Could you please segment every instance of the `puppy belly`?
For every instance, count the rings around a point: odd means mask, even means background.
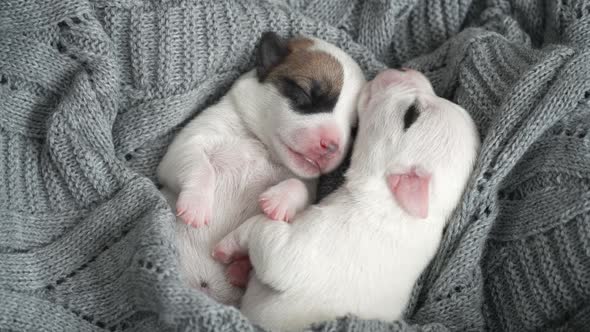
[[[284,168],[273,165],[264,158],[253,163],[250,158],[242,166],[241,172],[237,172],[235,168],[226,168],[218,164],[215,193],[213,199],[213,207],[211,223],[197,228],[187,225],[177,217],[176,229],[179,252],[179,260],[182,279],[191,287],[202,291],[214,299],[225,304],[236,305],[243,294],[242,290],[231,285],[225,274],[225,266],[213,260],[211,254],[216,243],[250,217],[261,213],[258,203],[258,196],[269,187],[291,176],[291,173]],[[174,207],[174,198],[167,197],[170,204]]]

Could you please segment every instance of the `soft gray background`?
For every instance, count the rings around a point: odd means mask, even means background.
[[[234,79],[253,66],[253,49],[263,30],[274,30],[286,37],[304,32],[338,44],[360,62],[369,78],[386,66],[406,65],[427,73],[438,94],[464,106],[477,122],[483,142],[480,158],[464,199],[447,229],[438,255],[417,286],[404,321],[392,323],[358,320],[351,316],[314,327],[319,331],[513,330],[580,330],[590,325],[590,113],[588,101],[590,94],[590,5],[589,1],[499,0],[407,0],[227,1],[67,0],[45,1],[3,0],[0,4],[0,287],[0,329],[40,331],[155,330],[244,331],[255,329],[236,310],[216,304],[196,291],[183,288],[178,279],[172,228],[174,218],[152,181],[159,160],[179,127],[225,92]],[[322,179],[321,190],[325,195],[339,182],[337,174]]]

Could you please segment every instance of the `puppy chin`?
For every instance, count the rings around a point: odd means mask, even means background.
[[[328,161],[320,161],[320,163],[314,161],[293,149],[285,145],[283,145],[280,149],[279,155],[284,165],[285,165],[294,173],[298,176],[305,179],[310,179],[319,177],[322,174],[328,173],[334,170],[341,162],[344,157],[342,153],[332,158]]]
[[[335,157],[328,162],[321,170],[321,174],[325,174],[329,173],[337,168],[337,166],[341,163],[344,158],[344,154],[342,153],[337,157]]]
[[[321,173],[319,165],[298,152],[295,147],[292,147],[277,135],[273,140],[274,150],[281,162],[285,166],[299,177],[307,179],[317,178]]]
[[[319,166],[315,162],[311,160],[287,146],[283,146],[282,153],[280,153],[284,163],[288,168],[298,176],[302,178],[309,179],[318,177],[321,173]]]

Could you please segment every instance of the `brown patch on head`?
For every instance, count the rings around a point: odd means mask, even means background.
[[[304,88],[310,88],[311,80],[317,80],[323,88],[329,88],[331,93],[338,95],[342,89],[343,79],[343,70],[342,66],[338,60],[328,53],[309,49],[314,43],[314,41],[306,38],[296,38],[289,41],[287,45],[290,52],[285,59],[270,72],[268,76],[269,80],[275,82],[283,78],[289,78],[299,84]]]
[[[314,45],[314,41],[306,38],[296,38],[288,41],[287,46],[289,53],[285,58],[268,73],[267,80],[276,86],[282,94],[289,98],[302,113],[313,113],[331,111],[335,104],[342,89],[344,75],[341,63],[333,56],[325,52],[309,49]]]

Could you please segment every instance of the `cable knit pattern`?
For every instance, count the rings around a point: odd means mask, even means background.
[[[0,285],[0,330],[31,331],[258,331],[236,309],[217,304],[196,290],[185,288],[179,281],[173,227],[174,217],[154,182],[156,166],[177,130],[226,92],[233,80],[253,66],[253,50],[262,31],[274,30],[282,35],[309,34],[339,45],[360,63],[369,79],[386,66],[407,66],[426,72],[438,94],[464,106],[476,120],[483,142],[479,160],[463,200],[447,227],[437,256],[419,280],[402,322],[378,322],[349,316],[312,326],[313,331],[373,331],[586,330],[590,324],[590,4],[588,0],[404,0],[400,1],[326,0],[223,1],[211,0],[55,0],[5,0],[0,2]],[[347,163],[320,181],[320,196],[325,196],[340,183]]]

